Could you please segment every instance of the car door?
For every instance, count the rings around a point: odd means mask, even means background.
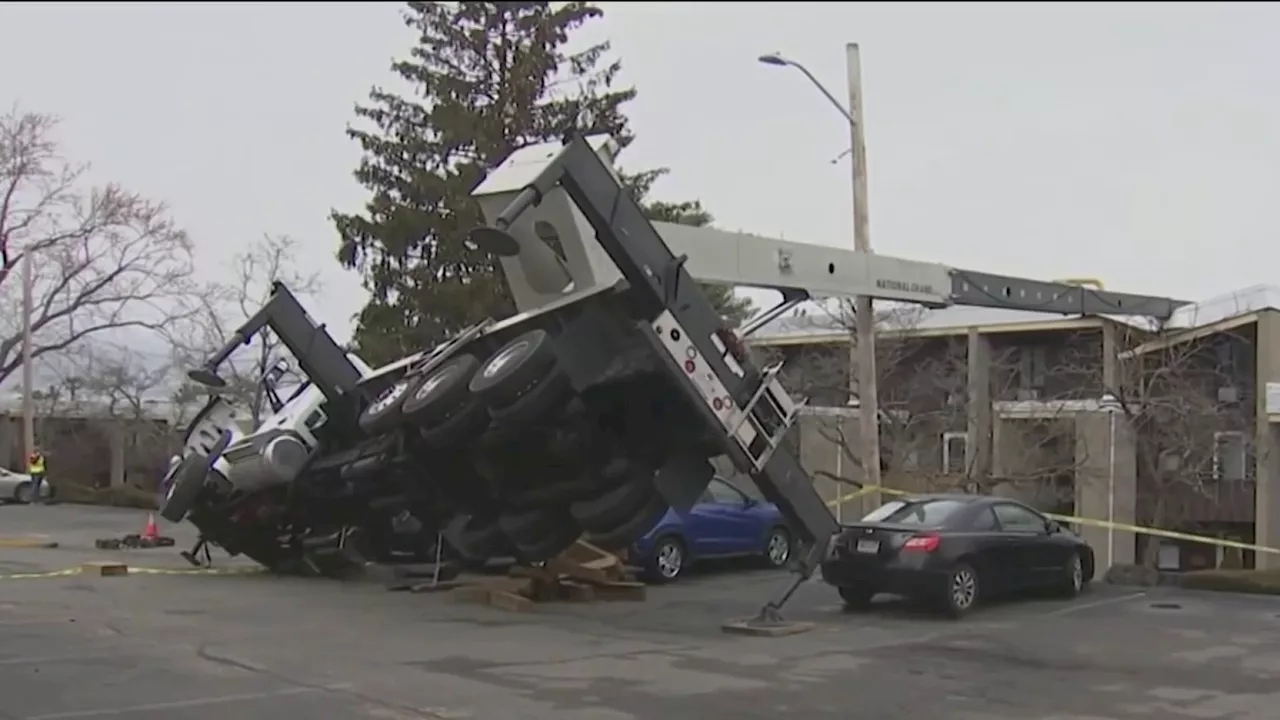
[[[1034,586],[1043,583],[1046,563],[1045,530],[1045,521],[1043,517],[1026,507],[1016,503],[1006,502],[993,505],[993,510],[1000,527],[1004,545],[1004,555],[1007,559],[1006,577],[1009,589],[1020,589]]]
[[[1017,579],[1021,573],[1016,569],[1022,561],[1018,556],[1019,548],[1018,539],[1003,532],[991,506],[983,505],[968,520],[964,529],[967,541],[974,552],[978,555],[986,569],[989,584],[987,589],[996,594],[1005,592],[1016,586]]]
[[[700,555],[728,555],[752,552],[759,539],[754,527],[760,522],[748,512],[749,501],[746,495],[721,479],[713,478],[699,503],[691,510],[688,522],[695,547]]]

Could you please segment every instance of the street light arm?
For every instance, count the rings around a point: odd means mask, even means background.
[[[850,112],[806,67],[797,62],[784,58],[779,58],[782,63],[798,70],[807,78],[846,119],[851,127],[857,127],[857,122]]]
[[[857,127],[857,122],[850,112],[839,101],[808,69],[796,63],[792,63],[794,67],[801,71],[822,93],[831,103],[846,119],[851,127]]]

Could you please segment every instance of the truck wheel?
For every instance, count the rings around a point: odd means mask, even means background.
[[[517,507],[534,507],[557,506],[588,499],[598,492],[598,486],[586,475],[575,479],[556,482],[551,484],[539,485],[519,492],[510,498],[511,504]]]
[[[575,520],[584,528],[593,533],[608,533],[617,527],[626,523],[645,507],[657,494],[649,480],[633,466],[633,479],[606,491],[589,500],[573,503],[570,507],[570,511]]]
[[[419,435],[425,444],[436,449],[448,449],[477,438],[482,435],[489,425],[489,416],[485,406],[478,404],[470,404],[439,425],[419,428]]]
[[[486,361],[470,382],[470,392],[484,399],[490,407],[501,407],[512,404],[554,371],[556,360],[551,337],[545,330],[536,329],[522,334],[505,345]]]
[[[521,427],[540,420],[550,412],[562,407],[571,389],[568,377],[559,371],[554,371],[509,404],[491,406],[488,412],[495,422],[512,427]]]
[[[379,395],[377,399],[362,412],[358,419],[358,425],[367,435],[378,435],[396,425],[401,418],[400,409],[411,386],[415,381],[411,377],[399,381]]]
[[[467,561],[483,561],[501,553],[507,545],[507,541],[497,521],[470,515],[457,516],[447,524],[443,532],[445,539],[453,549]]]
[[[189,511],[195,506],[203,489],[209,470],[208,457],[202,453],[195,452],[185,458],[175,472],[167,495],[159,513],[165,520],[176,523],[181,522]]]
[[[634,514],[629,520],[607,532],[589,534],[588,539],[591,543],[605,550],[616,551],[628,548],[651,531],[661,520],[670,508],[664,499],[655,494],[646,505]]]
[[[553,534],[559,527],[576,525],[572,519],[552,509],[540,508],[506,511],[498,520],[503,533],[517,544],[537,544],[543,537]]]
[[[550,531],[533,542],[517,542],[515,548],[519,558],[526,562],[541,562],[552,559],[563,552],[575,543],[582,535],[581,529],[569,523],[554,527]]]
[[[468,386],[479,367],[479,363],[473,355],[460,355],[440,365],[433,371],[411,384],[400,407],[400,413],[408,421],[424,425],[433,425],[448,419],[466,407],[471,399]]]

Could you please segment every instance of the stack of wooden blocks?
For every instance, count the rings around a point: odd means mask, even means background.
[[[562,554],[539,566],[518,565],[511,568],[506,577],[480,579],[471,584],[464,584],[451,591],[451,596],[459,600],[477,602],[512,611],[528,611],[537,603],[559,601],[582,602],[623,600],[628,601],[643,601],[646,597],[644,585],[629,574],[622,558],[580,539]]]

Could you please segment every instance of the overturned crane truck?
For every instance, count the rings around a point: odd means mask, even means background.
[[[270,328],[295,357],[307,382],[258,429],[241,431],[233,407],[215,397],[192,425],[162,512],[170,520],[190,519],[207,541],[275,568],[313,567],[324,552],[350,552],[377,560],[398,542],[426,550],[439,532],[452,553],[473,561],[506,554],[531,563],[552,558],[582,536],[608,549],[624,548],[648,531],[669,507],[686,511],[714,475],[710,459],[726,455],[781,510],[798,545],[795,580],[761,612],[767,622],[821,559],[838,525],[795,456],[782,442],[798,409],[777,378],[781,365],[757,368],[707,300],[696,280],[781,290],[784,300],[743,330],[747,333],[813,295],[846,296],[860,294],[939,307],[958,303],[1068,313],[1116,312],[1167,317],[1179,302],[957,270],[923,263],[703,228],[650,223],[611,170],[615,143],[595,136],[517,150],[474,191],[489,225],[471,231],[467,241],[498,258],[520,314],[479,324],[440,345],[375,371],[344,351],[283,286],[192,378],[217,388],[219,365],[263,328]]]

